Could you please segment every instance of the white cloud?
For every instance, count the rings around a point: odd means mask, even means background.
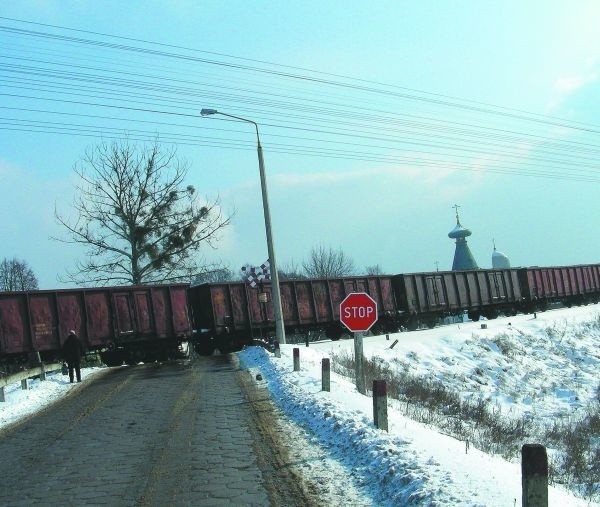
[[[575,75],[563,76],[555,80],[553,87],[553,96],[547,107],[547,111],[553,111],[569,96],[586,86],[590,85],[598,80],[598,71],[593,68],[595,61],[589,60],[587,64],[589,66],[588,70]]]

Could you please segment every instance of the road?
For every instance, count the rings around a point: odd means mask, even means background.
[[[109,369],[94,381],[77,386],[69,396],[30,419],[0,435],[0,506],[61,505],[161,506],[170,505],[317,505],[314,495],[291,465],[289,456],[274,423],[277,417],[265,390],[258,389],[251,380],[236,367],[234,356],[230,355],[161,364],[151,364]]]

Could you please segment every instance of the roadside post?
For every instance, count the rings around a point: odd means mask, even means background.
[[[377,320],[377,303],[367,293],[361,292],[348,294],[344,300],[340,303],[340,321],[347,329],[353,333],[354,339],[356,387],[361,394],[366,394],[366,384],[364,376],[363,359],[363,334],[371,328]]]
[[[330,358],[322,358],[322,391],[330,392]]]
[[[385,380],[373,380],[373,414],[374,424],[376,428],[388,431],[387,399],[387,385]]]
[[[522,447],[522,460],[521,464],[522,472],[522,507],[548,507],[548,464],[546,448],[542,445],[538,444],[524,444]]]

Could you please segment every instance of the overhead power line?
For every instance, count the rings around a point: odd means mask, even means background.
[[[6,131],[112,138],[125,132],[142,140],[159,135],[161,140],[178,144],[241,149],[252,149],[252,133],[237,129],[215,127],[224,119],[199,120],[198,110],[205,106],[233,109],[260,122],[264,144],[272,153],[371,162],[395,165],[406,164],[481,171],[479,160],[487,159],[486,172],[596,182],[600,167],[599,127],[592,124],[378,82],[314,70],[173,45],[0,17],[0,20],[22,26],[0,25],[0,30],[10,42],[0,56],[0,108],[18,114],[0,118],[0,128]],[[48,115],[102,120],[102,125],[49,120]],[[196,120],[187,124],[164,120],[169,116]],[[61,111],[48,110],[43,103],[60,105]],[[24,25],[37,26],[33,29],[20,28]],[[100,114],[102,110],[115,113]]]

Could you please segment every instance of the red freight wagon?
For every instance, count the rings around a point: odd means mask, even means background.
[[[478,320],[481,315],[494,319],[499,313],[516,314],[521,300],[521,293],[518,281],[517,270],[512,269],[498,270],[481,270],[451,271],[404,274],[396,275],[392,279],[399,311],[401,324],[409,329],[416,329],[421,323],[433,328],[440,317],[453,315],[457,316],[468,310],[471,320]]]
[[[575,304],[585,304],[591,302],[598,302],[600,291],[600,264],[593,265],[562,266],[554,267],[534,267],[519,269],[519,275],[520,283],[523,288],[523,294],[527,301],[530,310],[539,309],[545,309],[549,303],[560,302],[569,307]]]
[[[190,288],[189,295],[195,328],[201,335],[197,345],[198,353],[209,354],[217,347],[222,351],[236,349],[274,330],[274,317],[270,282],[254,288],[240,282],[203,284]],[[323,329],[328,336],[334,339],[339,338],[343,331],[339,319],[339,306],[348,293],[355,292],[366,292],[377,302],[380,319],[376,325],[380,327],[390,325],[396,312],[396,307],[389,275],[341,278],[284,280],[280,282],[280,287],[283,316],[287,333],[307,331],[311,329]]]
[[[187,305],[187,284],[56,290],[50,291],[0,292],[0,356],[22,361],[28,353],[39,352],[44,359],[54,359],[59,357],[62,344],[70,329],[75,330],[88,350],[102,350],[106,364],[115,364],[168,357],[184,341],[191,337],[192,332]]]

